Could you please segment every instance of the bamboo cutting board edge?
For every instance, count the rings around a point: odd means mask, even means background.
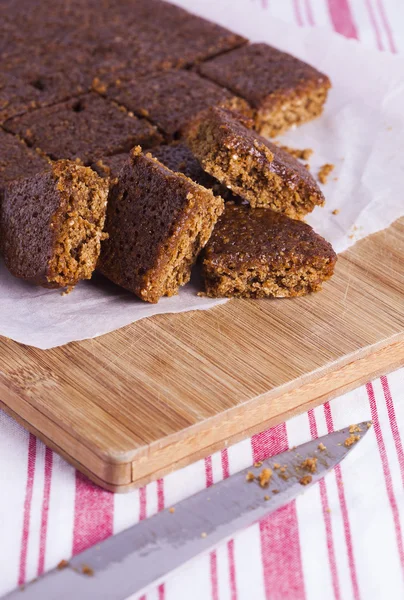
[[[246,419],[246,412],[249,420],[249,413],[257,404],[261,407],[270,401],[279,403],[285,395],[292,394],[300,389],[314,384],[318,385],[318,381],[325,377],[334,377],[336,380],[344,368],[354,365],[359,369],[358,363],[366,359],[373,364],[373,360],[369,360],[377,354],[378,358],[388,353],[389,358],[388,365],[392,360],[395,365],[394,357],[390,355],[395,348],[399,348],[402,341],[404,346],[404,332],[364,348],[361,348],[354,352],[302,376],[245,401],[238,405],[204,420],[163,439],[153,442],[146,447],[142,447],[124,455],[114,457],[110,454],[109,459],[112,464],[120,464],[128,462],[132,462],[137,465],[142,461],[150,461],[150,454],[160,452],[166,452],[173,447],[178,447],[188,440],[192,436],[201,435],[205,436],[223,420],[229,420]],[[404,365],[404,353],[401,361]]]
[[[125,493],[173,471],[216,451],[262,431],[298,414],[320,405],[337,396],[352,390],[372,379],[392,371],[404,365],[404,341],[399,341],[392,344],[385,344],[376,351],[371,350],[365,356],[342,365],[336,370],[323,369],[320,377],[312,379],[301,386],[279,393],[275,399],[280,408],[279,412],[268,419],[260,418],[256,424],[244,427],[242,431],[225,436],[191,454],[186,454],[180,459],[171,457],[172,452],[176,453],[175,442],[169,447],[164,449],[164,454],[171,453],[167,464],[163,464],[161,457],[156,455],[152,461],[149,456],[142,464],[147,466],[139,473],[139,462],[135,461],[118,464],[109,463],[101,460],[97,465],[101,470],[97,473],[93,472],[43,432],[48,429],[52,430],[56,425],[45,417],[49,423],[43,425],[43,430],[37,429],[1,400],[0,407],[18,422],[87,476],[95,483],[112,492]],[[248,402],[255,403],[266,403],[270,392]],[[302,396],[302,401],[297,405],[292,405],[296,396]],[[281,407],[281,401],[288,397],[288,407]],[[337,387],[331,380],[341,379]],[[322,387],[319,393],[313,393],[318,386]],[[92,463],[88,454],[87,465]],[[28,404],[28,410],[33,408]],[[400,337],[404,340],[404,335]]]
[[[277,398],[278,402],[289,395],[291,402],[296,395],[303,396],[301,404],[284,410],[266,420],[260,420],[259,423],[240,432],[227,437],[182,458],[160,467],[154,471],[152,462],[148,461],[150,472],[140,477],[136,471],[138,467],[137,461],[116,465],[101,462],[105,472],[95,473],[72,456],[40,430],[34,427],[6,404],[0,401],[0,408],[38,438],[98,485],[111,492],[118,493],[126,493],[202,458],[214,452],[276,425],[287,419],[316,407],[340,395],[350,391],[375,378],[388,373],[404,365],[404,340],[391,345],[385,345],[376,352],[370,354],[357,361],[352,362],[331,373],[332,379],[342,379],[338,387],[333,386],[332,391],[311,395],[313,385],[320,386],[328,379],[328,373],[323,373],[319,379],[314,379],[302,387],[293,389]],[[51,429],[55,423],[50,422]]]

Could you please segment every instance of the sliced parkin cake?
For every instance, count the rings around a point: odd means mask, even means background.
[[[316,182],[304,165],[288,153],[247,127],[241,118],[231,112],[216,107],[208,110],[187,129],[188,142],[193,152],[207,172],[248,202],[253,207],[266,207],[294,218],[301,218],[313,210],[315,206],[324,204],[324,197]]]
[[[77,284],[79,280],[91,278],[99,255],[106,210],[108,191],[108,180],[100,177],[91,169],[67,160],[61,160],[52,164],[50,168],[30,178],[19,180],[9,185],[6,189],[0,212],[0,235],[5,264],[13,275],[45,287],[71,287]]]
[[[110,280],[134,293],[145,301],[156,303],[163,296],[174,296],[180,287],[189,281],[192,267],[200,251],[208,241],[214,226],[224,207],[223,199],[179,173],[174,173],[150,155],[143,155],[138,147],[132,150],[130,159],[123,167],[117,184],[111,191],[105,228],[110,238],[103,243],[98,268]]]
[[[246,45],[245,46],[218,56],[201,64],[198,69],[202,75],[227,88],[242,98],[247,100],[255,112],[255,127],[261,135],[275,136],[293,127],[318,117],[322,113],[331,84],[327,76],[308,64],[289,54],[263,43]]]
[[[322,283],[332,276],[337,258],[330,244],[319,235],[308,225],[267,209],[238,206],[227,202],[224,214],[220,218],[206,247],[203,268],[207,296],[213,297],[245,297],[252,298],[301,296],[321,289]]]

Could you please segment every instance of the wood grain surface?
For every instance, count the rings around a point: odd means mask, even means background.
[[[114,491],[125,491],[153,479],[237,440],[272,425],[404,364],[404,222],[403,218],[387,230],[364,239],[339,257],[336,275],[319,294],[291,300],[235,300],[211,310],[174,315],[162,315],[141,321],[102,337],[46,351],[20,345],[0,337],[0,406],[101,486]]]

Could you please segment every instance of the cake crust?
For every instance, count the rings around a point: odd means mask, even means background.
[[[220,218],[205,250],[203,268],[206,292],[209,297],[239,297],[256,298],[275,297],[280,298],[301,296],[321,289],[322,283],[332,276],[337,258],[330,244],[320,236],[308,225],[267,209],[253,209],[248,206],[238,206],[227,202],[224,214]]]
[[[144,301],[155,303],[163,296],[175,295],[180,287],[189,281],[192,267],[200,251],[204,247],[210,236],[217,219],[223,210],[224,202],[210,191],[193,182],[182,174],[172,172],[149,154],[144,155],[138,147],[132,150],[130,160],[121,171],[118,183],[111,190],[107,215],[106,228],[109,238],[103,242],[98,269],[113,282],[134,293]]]
[[[199,72],[213,81],[227,88],[248,101],[255,111],[255,127],[263,135],[272,137],[280,134],[295,125],[299,125],[316,117],[322,113],[331,83],[328,77],[311,66],[289,54],[263,43],[248,45],[217,57],[200,65]]]
[[[119,81],[107,88],[106,95],[132,111],[140,117],[145,117],[157,126],[169,139],[178,134],[202,111],[212,106],[223,106],[243,114],[251,115],[251,110],[246,101],[214,83],[201,77],[196,73],[188,71],[169,71],[129,81]]]
[[[0,129],[0,199],[5,190],[5,187],[17,179],[28,177],[45,170],[50,167],[49,161],[16,137]]]
[[[79,159],[85,164],[89,164],[102,157],[127,152],[135,145],[141,143],[146,147],[152,146],[161,142],[162,138],[154,126],[143,119],[139,119],[105,99],[92,92],[63,103],[40,109],[7,121],[4,126],[8,131],[20,135],[30,146],[39,147],[53,160],[62,159]]]
[[[313,210],[315,206],[324,204],[324,197],[315,180],[305,166],[288,153],[247,127],[243,122],[228,111],[220,108],[212,108],[205,112],[188,130],[188,143],[205,170],[249,203],[253,207],[266,207],[294,218],[301,218]]]
[[[63,287],[72,287],[82,279],[90,279],[99,255],[106,210],[108,190],[108,181],[99,177],[94,171],[67,160],[61,160],[53,164],[51,168],[30,178],[20,180],[7,187],[1,207],[0,216],[0,236],[5,264],[13,275],[44,287],[54,288]]]

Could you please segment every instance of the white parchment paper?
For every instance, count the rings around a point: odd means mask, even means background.
[[[321,29],[303,29],[272,19],[264,19],[256,3],[231,1],[218,3],[211,0],[177,0],[176,3],[233,29],[255,41],[268,42],[305,60],[327,73],[332,78],[333,88],[323,117],[286,134],[280,141],[296,148],[312,147],[315,153],[310,162],[314,174],[325,163],[333,163],[336,167],[324,189],[327,200],[326,208],[317,208],[306,220],[333,244],[337,252],[343,251],[362,237],[387,227],[404,213],[404,195],[402,189],[404,182],[404,59],[364,48],[359,43]],[[60,291],[51,291],[36,287],[11,277],[0,260],[0,334],[22,343],[46,349],[74,341],[99,336],[138,320],[156,314],[207,309],[223,302],[197,297],[200,286],[194,282],[183,288],[177,297],[163,299],[156,305],[149,305],[97,275],[89,282],[82,282],[70,295],[62,297]]]

